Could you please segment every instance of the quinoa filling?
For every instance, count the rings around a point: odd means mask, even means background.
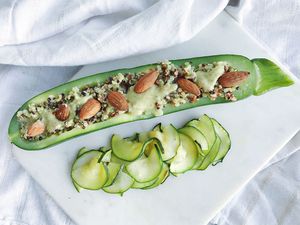
[[[189,102],[194,103],[199,99],[206,97],[213,101],[217,98],[220,97],[230,101],[237,101],[233,93],[239,87],[237,86],[224,88],[217,80],[225,73],[237,71],[226,62],[219,62],[208,64],[193,65],[192,63],[188,62],[180,66],[175,65],[169,61],[164,61],[157,65],[156,69],[158,76],[153,85],[142,93],[136,93],[134,88],[139,80],[146,73],[119,73],[104,82],[95,85],[85,86],[81,88],[75,87],[68,93],[62,93],[56,96],[51,95],[44,102],[29,105],[27,109],[17,112],[17,117],[20,124],[20,132],[22,137],[27,140],[40,140],[53,135],[58,135],[76,128],[84,129],[91,124],[102,122],[121,115],[126,114],[135,116],[144,115],[151,115],[158,116],[163,115],[163,108],[168,105],[178,106]],[[89,118],[85,119],[80,118],[79,114],[81,109],[90,99],[94,99],[101,103],[97,112]],[[121,93],[125,98],[128,104],[127,110],[120,110],[108,101],[108,94],[113,91]],[[196,84],[200,91],[200,95],[196,95],[181,87],[177,80],[182,78],[188,80]],[[30,134],[29,129],[33,130],[32,125],[37,122],[43,125],[42,130],[35,135]],[[58,117],[56,113],[62,105],[68,107],[68,113],[67,117],[62,119],[63,114]]]

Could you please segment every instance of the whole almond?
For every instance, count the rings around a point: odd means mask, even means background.
[[[35,122],[29,126],[27,132],[27,136],[32,137],[38,136],[39,135],[43,133],[45,129],[45,124],[41,121],[39,120]]]
[[[221,87],[227,88],[234,87],[239,85],[245,81],[248,77],[250,73],[245,71],[239,71],[235,72],[228,72],[223,74],[218,80],[219,84],[223,86]]]
[[[79,116],[80,120],[83,120],[88,119],[94,116],[100,110],[101,106],[100,102],[95,99],[92,98],[88,100],[87,101],[81,108],[79,112]]]
[[[159,74],[157,71],[150,71],[150,72],[142,76],[137,82],[134,88],[134,91],[139,94],[140,93],[142,93],[146,91],[151,87],[153,86]]]
[[[189,80],[182,78],[181,78],[177,80],[177,82],[180,88],[182,89],[186,92],[193,94],[198,97],[201,93],[199,88],[196,84]]]
[[[119,92],[115,91],[113,91],[108,94],[107,99],[110,105],[114,107],[116,109],[122,111],[127,111],[128,109],[128,103],[124,95]]]
[[[63,121],[64,121],[68,119],[70,114],[70,109],[68,105],[66,104],[61,104],[61,106],[60,104],[58,108],[54,113],[55,116],[58,120]]]

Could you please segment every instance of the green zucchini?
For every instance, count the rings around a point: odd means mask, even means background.
[[[136,189],[145,189],[150,186],[152,186],[155,182],[156,184],[156,182],[158,178],[154,179],[150,181],[146,182],[141,182],[135,181],[131,188]]]
[[[119,171],[119,172],[111,185],[107,187],[103,187],[103,190],[108,193],[116,194],[120,194],[121,195],[129,189],[131,188],[131,187],[134,183],[134,179],[123,170],[123,168],[122,167]]]
[[[81,155],[91,150],[87,149],[89,148],[84,147],[79,150],[76,158],[80,157]]]
[[[112,185],[112,184],[116,178],[122,166],[122,165],[117,163],[109,162],[107,166],[108,173],[109,177],[104,186],[104,187],[108,187],[108,186]]]
[[[112,162],[111,161],[112,150],[108,150],[104,152],[103,151],[102,157],[99,159],[103,162],[107,162],[106,163]]]
[[[186,59],[176,60],[170,61],[174,64],[178,66],[182,65],[186,62],[190,62],[195,65],[225,61],[231,66],[240,71],[246,71],[250,72],[250,76],[248,77],[247,81],[240,85],[238,90],[234,90],[234,95],[238,101],[252,95],[259,95],[275,88],[288,86],[293,84],[293,80],[286,75],[277,65],[266,59],[258,59],[250,60],[244,56],[236,55],[216,55],[214,56],[209,56]],[[120,124],[145,119],[153,118],[155,114],[145,114],[137,116],[134,116],[130,114],[124,114],[119,117],[113,117],[107,120],[89,125],[84,129],[77,127],[71,130],[63,132],[59,135],[52,135],[39,140],[28,140],[22,137],[20,130],[20,124],[17,120],[17,111],[12,118],[8,130],[9,139],[12,143],[21,148],[27,150],[37,150],[49,147],[75,137],[81,135]],[[151,64],[129,69],[123,69],[96,74],[72,81],[56,87],[36,96],[29,100],[20,107],[18,111],[26,109],[32,104],[37,104],[46,101],[49,96],[52,95],[56,96],[62,93],[69,93],[73,87],[78,87],[80,88],[105,82],[107,79],[120,73],[139,73],[151,70],[156,68],[157,64]],[[218,98],[214,101],[207,97],[203,97],[193,103],[191,102],[176,106],[168,104],[163,108],[163,113],[164,115],[191,108],[205,105],[230,102],[224,98]]]
[[[93,190],[97,190],[102,188],[104,186],[108,179],[108,174],[107,169],[103,162],[99,162],[103,153],[100,152],[96,150],[92,150],[85,153],[75,160],[71,170],[71,176],[74,182],[81,187],[85,189]]]
[[[132,162],[125,167],[129,175],[136,181],[141,183],[148,182],[157,178],[161,171],[162,167],[161,151],[159,145],[156,144],[160,141],[154,138],[150,138],[144,145],[144,153],[141,158],[133,162]]]
[[[209,150],[208,144],[206,139],[205,137],[200,130],[192,126],[185,126],[177,131],[180,133],[182,133],[190,137],[196,144],[198,151],[198,157],[196,162],[192,168],[193,169],[198,169],[198,168],[201,164],[205,155]]]
[[[201,148],[201,153],[204,153],[201,155],[205,155],[209,153],[212,147],[215,142],[217,136],[215,131],[214,126],[211,120],[207,115],[203,115],[199,120],[195,119],[188,122],[186,126],[191,126],[195,128],[200,131],[200,133],[204,135],[206,142],[207,140],[207,149],[203,149]],[[199,145],[201,147],[202,147],[201,144],[200,140],[195,140],[195,135],[193,135],[192,139],[196,141]]]
[[[148,131],[146,132],[141,132],[138,137],[139,142],[143,142],[142,143],[148,140],[149,138],[149,132]]]
[[[179,132],[184,134],[188,136],[194,140],[194,141],[198,143],[199,151],[200,154],[204,154],[204,152],[208,151],[209,147],[206,139],[204,134],[198,129],[192,126],[186,126],[178,130]]]
[[[294,83],[276,64],[271,61],[267,59],[261,58],[257,58],[259,59],[253,59],[252,61],[254,65],[257,72],[257,83],[255,88],[254,95],[260,95],[265,93],[266,92],[279,87],[284,87],[292,85]]]
[[[179,135],[175,127],[171,124],[163,127],[161,124],[159,124],[151,131],[147,134],[151,137],[155,137],[160,140],[160,142],[163,147],[164,151],[161,155],[163,161],[167,161],[174,157],[180,144],[180,140]]]
[[[113,154],[120,159],[126,161],[133,161],[139,157],[142,153],[143,149],[143,143],[128,139],[124,139],[118,135],[113,135],[112,139],[111,140],[111,145]]]
[[[85,153],[92,150],[87,149],[89,148],[83,147],[78,151],[76,158],[76,159],[78,158]],[[77,191],[78,192],[79,192],[83,189],[72,179],[73,186],[74,186]]]
[[[206,156],[203,159],[201,164],[198,168],[198,170],[204,170],[212,163],[213,163],[219,151],[221,143],[221,139],[217,136],[213,145]]]
[[[72,178],[72,183],[76,190],[76,191],[80,193],[80,192],[82,189]]]
[[[189,170],[193,167],[197,160],[198,156],[198,150],[196,144],[191,138],[184,134],[181,133],[179,134],[181,142],[176,155],[172,161],[170,167],[170,172],[175,175],[183,173]]]
[[[205,157],[203,154],[198,154],[198,157],[196,162],[192,168],[192,170],[198,170],[198,169],[202,163]]]
[[[215,120],[216,119],[211,118],[212,121],[216,132],[221,141],[220,147],[218,152],[214,160],[213,165],[215,165],[223,160],[226,155],[231,147],[231,141],[229,133],[225,130],[221,124]]]
[[[160,173],[154,183],[149,186],[142,188],[145,189],[151,189],[156,187],[163,183],[168,177],[169,175],[170,174],[168,165],[165,163],[163,163],[162,169]]]
[[[111,162],[120,164],[125,165],[127,165],[131,162],[125,161],[119,158],[112,153],[111,156]]]
[[[112,150],[108,147],[104,146],[102,147],[101,148],[100,146],[99,151],[104,152],[108,152],[106,151]]]

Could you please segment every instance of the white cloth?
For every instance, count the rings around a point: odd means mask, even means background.
[[[118,58],[168,47],[190,39],[224,9],[229,0],[210,0],[208,5],[208,0],[129,0],[88,0],[84,1],[76,0],[60,0],[36,1],[32,0],[12,1],[5,1],[8,6],[0,11],[0,18],[4,18],[1,27],[0,46],[0,63],[22,65],[83,65]]]
[[[58,68],[37,67],[33,68],[28,67],[10,66],[0,65],[0,121],[0,212],[0,225],[62,225],[73,224],[65,214],[28,174],[24,170],[13,157],[11,151],[12,147],[7,138],[7,131],[9,120],[16,109],[28,99],[34,95],[68,80],[76,72],[78,68],[68,68],[64,67]]]
[[[148,51],[166,46],[172,35],[176,38],[173,44],[189,39],[206,24],[206,17],[213,18],[225,5],[226,1],[199,0],[191,1],[146,1],[141,0],[123,1],[119,0],[101,1],[77,1],[73,0],[41,1],[34,1],[24,0],[20,1],[2,0],[0,8],[0,22],[2,31],[0,37],[0,63],[5,63],[27,65],[70,65],[91,63]],[[7,135],[8,119],[17,108],[21,104],[30,97],[67,80],[77,71],[80,67],[25,67],[0,65],[0,182],[0,225],[65,225],[73,223],[52,200],[23,170],[13,158],[11,152],[11,146],[8,142]],[[270,225],[295,224],[299,219],[295,212],[299,211],[299,163],[300,156],[299,151],[292,154],[300,142],[298,137],[277,156],[281,159],[278,163],[274,163],[259,173],[245,188],[213,221],[219,225],[232,225],[247,224],[255,225],[266,224]],[[253,0],[243,4],[236,10],[228,9],[248,31],[265,44],[280,59],[289,66],[296,75],[300,75],[299,60],[300,45],[295,44],[299,39],[299,5],[296,0],[287,1],[271,0],[267,1]],[[153,13],[153,17],[157,16],[163,24],[173,24],[174,31],[166,27],[161,27],[153,29],[162,31],[155,43],[150,40],[153,36],[144,37],[139,34],[145,30],[145,23],[138,23],[139,20],[146,21],[146,27],[153,26],[155,19],[149,18],[149,11]],[[176,15],[176,9],[179,15],[174,17],[156,13],[152,11],[156,4],[167,4],[163,11],[173,11],[172,15]],[[118,35],[111,40],[104,35],[107,30],[107,35],[131,33],[138,34],[125,39]],[[114,49],[105,49],[104,40]],[[175,3],[188,5],[179,7],[175,7]],[[128,26],[128,21],[135,21],[132,26]],[[195,4],[200,4],[204,7],[194,8]],[[201,11],[208,6],[211,11]],[[120,28],[119,33],[115,33],[116,26]],[[125,24],[125,30],[121,29],[121,23]],[[200,26],[194,23],[200,20]],[[127,41],[118,43],[121,39]],[[138,31],[136,24],[140,24]],[[141,46],[144,41],[149,42]],[[272,175],[271,179],[264,180]],[[84,47],[78,45],[82,43]]]

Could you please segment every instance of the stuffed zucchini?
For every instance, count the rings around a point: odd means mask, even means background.
[[[257,59],[251,60],[241,55],[218,55],[204,57],[167,61],[156,64],[151,64],[129,69],[122,69],[93,75],[69,82],[47,91],[29,100],[16,112],[11,120],[8,132],[11,142],[22,149],[31,150],[39,150],[60,143],[71,138],[101,129],[132,121],[146,119],[204,105],[229,102],[243,99],[252,95],[259,95],[272,89],[292,85],[293,81],[274,63],[266,59]]]

